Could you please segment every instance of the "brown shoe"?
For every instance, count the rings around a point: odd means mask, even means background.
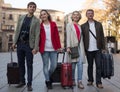
[[[84,89],[84,84],[83,86],[82,82],[78,82],[78,88],[83,89]]]
[[[33,89],[32,86],[27,86],[27,90],[30,91],[34,90]]]
[[[101,89],[103,89],[103,88],[102,84],[97,84],[96,86]]]
[[[88,86],[92,86],[93,84],[93,82],[88,82],[87,84]]]

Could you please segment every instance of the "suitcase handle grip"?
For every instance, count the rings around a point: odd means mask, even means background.
[[[63,54],[62,63],[64,63],[65,52],[64,51],[62,52],[58,52],[57,55],[57,60],[58,62],[58,58],[59,54]]]

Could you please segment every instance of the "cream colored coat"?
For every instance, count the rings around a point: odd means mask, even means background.
[[[74,27],[73,23],[68,23],[66,27],[66,32],[67,36],[66,34],[67,38],[66,36],[67,47],[73,47],[78,46],[78,41],[75,28]],[[81,28],[79,25],[80,33],[81,34],[80,37],[81,35],[80,40],[79,49],[80,57],[75,59],[71,59],[71,62],[77,62],[79,58],[84,64],[86,62],[85,55],[84,46],[83,42],[83,38]]]

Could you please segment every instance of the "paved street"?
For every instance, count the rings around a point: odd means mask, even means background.
[[[36,54],[34,58],[34,62],[33,66],[34,64],[33,79],[33,91],[31,92],[120,92],[120,70],[119,72],[120,68],[120,54],[116,54],[112,55],[114,56],[114,61],[115,73],[114,77],[113,77],[110,79],[103,79],[103,83],[104,89],[100,89],[96,88],[96,86],[95,85],[90,87],[87,86],[87,76],[86,72],[87,68],[87,64],[84,64],[83,82],[83,83],[85,87],[86,88],[82,90],[80,89],[76,86],[72,89],[63,89],[60,85],[59,83],[53,85],[53,89],[51,90],[47,90],[45,85],[44,82],[44,78],[42,68],[42,62],[40,54],[38,52],[37,56]],[[0,53],[0,92],[27,92],[27,90],[26,86],[22,88],[15,88],[15,85],[10,85],[10,87],[7,83],[6,70],[7,72],[7,63],[10,62],[10,53]],[[15,51],[13,54],[13,61],[17,62],[17,57]],[[63,56],[59,56],[61,57]],[[60,59],[62,58],[58,58]],[[58,60],[60,61],[62,60]]]

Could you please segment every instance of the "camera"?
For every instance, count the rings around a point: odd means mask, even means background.
[[[21,42],[22,41],[26,41],[28,39],[29,33],[26,31],[22,31],[20,37]]]

